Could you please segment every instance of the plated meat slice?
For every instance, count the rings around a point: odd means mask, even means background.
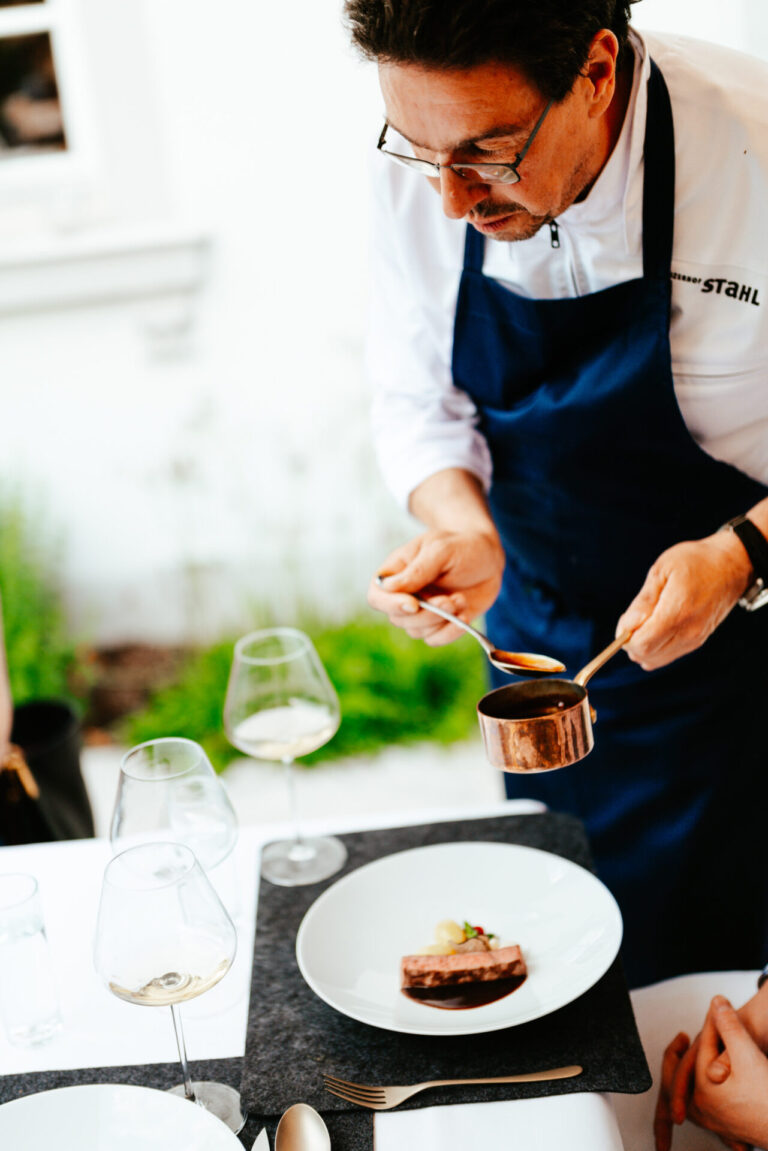
[[[486,982],[525,976],[526,966],[519,945],[512,945],[494,950],[447,955],[412,955],[403,957],[401,963],[402,988],[435,987],[466,983]]]

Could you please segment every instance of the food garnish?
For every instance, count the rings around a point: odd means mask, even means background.
[[[463,926],[452,920],[442,920],[435,926],[435,943],[426,946],[414,953],[420,955],[452,955],[467,952],[496,950],[499,946],[499,939],[495,933],[486,931],[482,926],[471,925],[468,920],[463,920]]]

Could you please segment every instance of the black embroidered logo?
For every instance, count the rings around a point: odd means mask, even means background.
[[[750,303],[756,306],[761,306],[758,297],[758,290],[749,285],[742,285],[734,281],[729,281],[722,278],[715,279],[709,278],[703,282],[701,291],[705,293],[715,292],[740,301]]]
[[[671,278],[677,280],[689,283],[698,284],[702,282],[701,277],[697,277],[671,271]]]
[[[750,285],[742,284],[722,278],[711,278],[703,279],[699,277],[685,275],[680,273],[671,272],[672,279],[701,285],[700,291],[705,294],[712,293],[725,296],[743,303],[749,303],[755,306],[761,306],[761,302],[758,297],[758,289]]]

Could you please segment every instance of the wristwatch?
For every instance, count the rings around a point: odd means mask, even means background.
[[[768,603],[768,540],[750,519],[743,515],[738,515],[725,523],[720,530],[732,530],[739,538],[751,561],[755,576],[754,581],[738,601],[740,606],[748,611],[754,611]]]

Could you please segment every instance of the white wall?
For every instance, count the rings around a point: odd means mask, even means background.
[[[637,0],[632,9],[632,22],[636,27],[665,32],[675,32],[718,43],[768,58],[768,3],[764,0]]]
[[[698,0],[639,0],[632,8],[632,21],[635,26],[659,31],[678,32],[738,48],[744,43],[744,12],[747,5],[743,0],[711,0],[703,3]]]
[[[94,219],[114,230],[148,218],[171,227],[188,220],[211,235],[211,275],[193,306],[165,298],[0,316],[3,367],[0,424],[0,481],[18,478],[44,497],[67,542],[63,573],[75,626],[99,640],[198,638],[244,622],[245,601],[268,604],[288,622],[299,598],[337,614],[361,607],[370,571],[409,528],[380,483],[371,456],[361,364],[365,303],[368,159],[382,111],[373,68],[354,58],[340,23],[340,0],[297,0],[292,4],[255,4],[240,0],[191,4],[181,0],[62,0],[80,12],[77,99],[89,109],[82,129],[91,189],[62,197],[50,219],[76,241]],[[637,26],[684,31],[768,53],[767,1],[644,0],[633,9]]]
[[[154,198],[158,219],[199,221],[214,239],[211,273],[188,330],[185,309],[165,300],[24,314],[0,319],[3,359],[2,471],[43,491],[67,537],[66,581],[75,625],[105,641],[144,636],[169,640],[199,636],[242,621],[244,600],[270,604],[287,619],[298,597],[339,613],[361,607],[370,571],[403,531],[403,520],[382,488],[371,458],[361,366],[365,297],[367,155],[376,137],[381,109],[374,73],[348,50],[336,0],[292,5],[253,5],[237,0],[207,6],[160,0],[134,6],[140,18],[126,47],[124,28],[112,39],[105,4],[124,20],[123,0],[89,0],[84,33],[103,48],[90,54],[99,69],[99,92],[110,92],[108,52],[116,45],[128,58],[127,72],[91,128],[95,153],[106,158],[99,202],[103,221],[114,226]],[[132,169],[109,133],[109,117],[129,135],[137,117],[145,120],[145,136],[128,140]],[[147,338],[159,326],[163,339]]]

